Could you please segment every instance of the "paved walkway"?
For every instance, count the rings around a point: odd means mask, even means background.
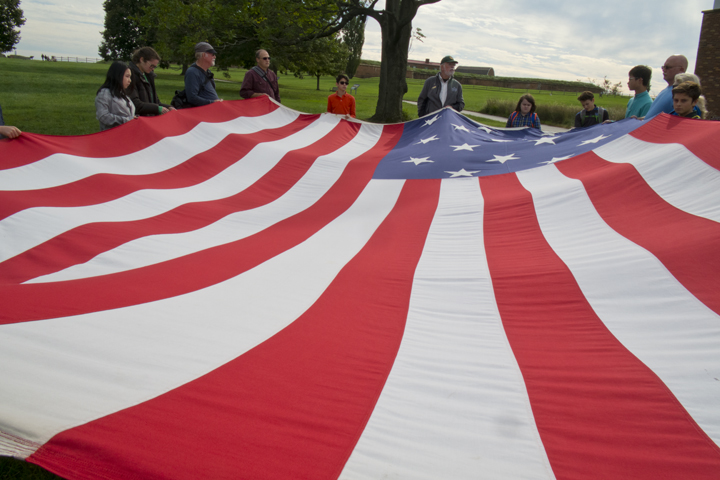
[[[463,110],[462,114],[467,114],[478,117],[493,120],[499,122],[505,123],[508,119],[506,117],[502,117],[491,115],[465,110]],[[565,128],[546,125],[543,124],[541,128],[544,133],[558,133],[567,131],[569,130]],[[417,102],[406,100],[402,101],[409,104],[417,105]]]

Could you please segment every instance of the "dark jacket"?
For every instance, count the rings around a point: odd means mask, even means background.
[[[126,92],[127,95],[135,106],[136,114],[143,116],[149,116],[158,115],[162,112],[159,106],[170,108],[170,105],[161,103],[157,95],[156,89],[154,81],[156,77],[154,73],[144,75],[134,63],[130,62],[129,67],[131,71],[131,83]]]
[[[440,109],[446,106],[450,106],[460,113],[465,107],[462,91],[462,87],[460,83],[452,77],[448,80],[447,89],[447,95],[444,105],[440,101],[440,92],[441,86],[440,73],[436,75],[428,78],[425,82],[417,103],[418,111],[418,115],[421,117],[427,114]]]

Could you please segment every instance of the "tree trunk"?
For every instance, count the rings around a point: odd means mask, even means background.
[[[321,75],[320,74],[316,74],[317,80],[317,91],[320,91],[320,79]]]
[[[379,95],[375,113],[370,121],[385,123],[398,123],[403,121],[402,108],[402,99],[407,90],[406,75],[409,44],[412,31],[412,25],[411,20],[416,14],[418,7],[412,0],[386,0],[386,13],[379,21],[381,27],[382,43],[382,50]]]

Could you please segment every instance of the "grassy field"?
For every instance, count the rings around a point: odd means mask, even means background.
[[[95,115],[94,100],[97,90],[103,82],[109,65],[59,62],[46,62],[4,58],[0,57],[0,99],[6,123],[17,126],[23,131],[56,135],[79,135],[97,132],[99,128]],[[298,111],[309,113],[320,113],[326,110],[327,98],[335,84],[334,78],[327,76],[321,77],[319,92],[316,77],[297,78],[292,75],[279,74],[279,83],[283,104]],[[484,112],[488,99],[507,100],[514,104],[526,90],[502,89],[465,85],[463,89],[467,111]],[[357,118],[367,120],[374,114],[378,92],[379,78],[362,79],[354,78],[350,84],[361,84],[356,94]],[[175,91],[184,88],[179,66],[164,70],[158,69],[156,83],[159,97],[168,104]],[[230,69],[228,77],[216,72],[218,94],[225,100],[239,100],[239,87],[245,73],[244,69]],[[568,115],[581,109],[575,92],[565,94],[531,91],[539,105],[552,105],[567,106]],[[604,97],[596,102],[611,111],[611,118],[622,118],[628,97]],[[409,79],[406,100],[416,101],[424,81]],[[405,104],[404,111],[407,119],[418,118],[415,105]],[[547,122],[541,117],[544,123],[569,127],[569,122]],[[481,119],[484,124],[501,127],[505,124]]]

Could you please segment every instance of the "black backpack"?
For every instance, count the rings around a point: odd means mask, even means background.
[[[178,110],[186,108],[194,107],[194,105],[190,104],[187,98],[186,92],[184,89],[180,91],[175,91],[175,94],[171,101],[171,106]],[[203,84],[203,88],[212,78],[212,74],[210,75],[205,74],[205,80]],[[194,63],[190,68],[194,67],[203,70]]]

